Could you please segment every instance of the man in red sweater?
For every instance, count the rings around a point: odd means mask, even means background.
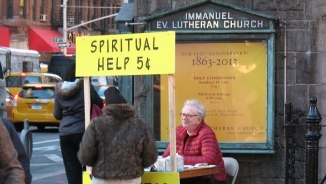
[[[184,105],[182,109],[181,118],[182,124],[176,128],[176,149],[178,154],[184,157],[184,165],[194,165],[198,163],[206,163],[210,165],[215,165],[220,167],[220,173],[213,176],[211,179],[210,176],[200,177],[185,179],[180,180],[180,184],[206,184],[210,183],[219,184],[226,184],[226,176],[224,164],[222,157],[222,153],[220,149],[214,132],[204,121],[206,113],[205,107],[197,100],[187,100]],[[169,145],[161,157],[166,157],[170,155],[170,145]]]

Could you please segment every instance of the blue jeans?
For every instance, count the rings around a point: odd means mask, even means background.
[[[60,143],[62,155],[66,173],[67,179],[69,184],[82,184],[82,171],[83,173],[82,165],[79,161],[77,157],[77,153],[79,149],[79,145],[82,139],[83,135],[83,133],[78,133],[80,134],[76,134],[64,136],[60,136]]]

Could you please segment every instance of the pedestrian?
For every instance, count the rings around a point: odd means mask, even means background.
[[[181,118],[182,125],[176,127],[176,149],[178,154],[184,157],[184,165],[194,165],[198,163],[206,163],[210,165],[215,165],[220,167],[220,172],[212,177],[209,176],[205,177],[195,177],[187,179],[181,179],[179,184],[226,184],[226,176],[224,164],[222,157],[223,156],[218,144],[215,133],[204,121],[206,113],[205,107],[200,101],[196,100],[187,100],[184,104],[182,109]],[[166,157],[170,155],[170,144],[164,152],[162,157]]]
[[[92,176],[93,174],[92,184],[141,184],[141,177],[144,172],[144,168],[148,167],[154,164],[157,159],[158,153],[156,147],[156,141],[151,131],[143,119],[135,117],[135,110],[133,106],[127,103],[125,99],[116,87],[112,86],[105,90],[105,98],[106,106],[103,111],[102,115],[95,118],[91,121],[83,137],[78,154],[78,158],[82,164],[92,167]]]
[[[67,178],[69,184],[82,184],[82,174],[83,170],[82,166],[77,157],[77,153],[79,149],[79,145],[82,139],[83,134],[85,130],[85,113],[84,90],[84,79],[75,77],[76,63],[71,63],[73,64],[69,65],[65,73],[65,78],[63,83],[59,83],[56,88],[55,105],[53,114],[56,119],[61,120],[59,127],[60,145]],[[92,85],[90,83],[90,90],[91,102],[97,105],[101,108],[103,107],[103,100],[97,93]]]
[[[3,118],[1,118],[1,119],[7,130],[9,134],[14,147],[18,154],[18,160],[20,163],[25,172],[25,183],[27,184],[31,184],[32,178],[32,176],[30,170],[30,160],[23,145],[15,128],[12,123],[7,120]],[[4,183],[3,182],[1,175],[2,175],[0,171],[0,183]]]
[[[11,140],[10,135],[1,120],[0,123],[0,167],[2,175],[1,176],[0,180],[4,181],[4,184],[24,184],[25,182],[25,176],[24,171],[20,163],[17,158],[18,155]]]

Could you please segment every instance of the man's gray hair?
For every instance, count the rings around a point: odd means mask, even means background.
[[[184,106],[189,106],[196,107],[198,115],[199,116],[204,120],[204,119],[206,115],[206,111],[204,105],[199,101],[195,99],[189,99],[191,100],[187,100],[184,104]]]

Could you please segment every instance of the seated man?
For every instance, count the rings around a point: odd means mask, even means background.
[[[210,165],[215,165],[220,167],[220,173],[215,175],[212,177],[208,176],[202,177],[197,177],[186,179],[181,179],[179,184],[225,184],[227,179],[225,171],[224,164],[222,157],[222,153],[220,149],[214,132],[204,121],[205,116],[206,112],[205,108],[202,103],[196,100],[187,100],[184,105],[182,109],[181,118],[182,124],[176,128],[176,150],[178,154],[184,157],[184,165],[194,165],[198,163],[206,163]],[[165,151],[162,156],[166,157],[170,155],[170,144]]]

